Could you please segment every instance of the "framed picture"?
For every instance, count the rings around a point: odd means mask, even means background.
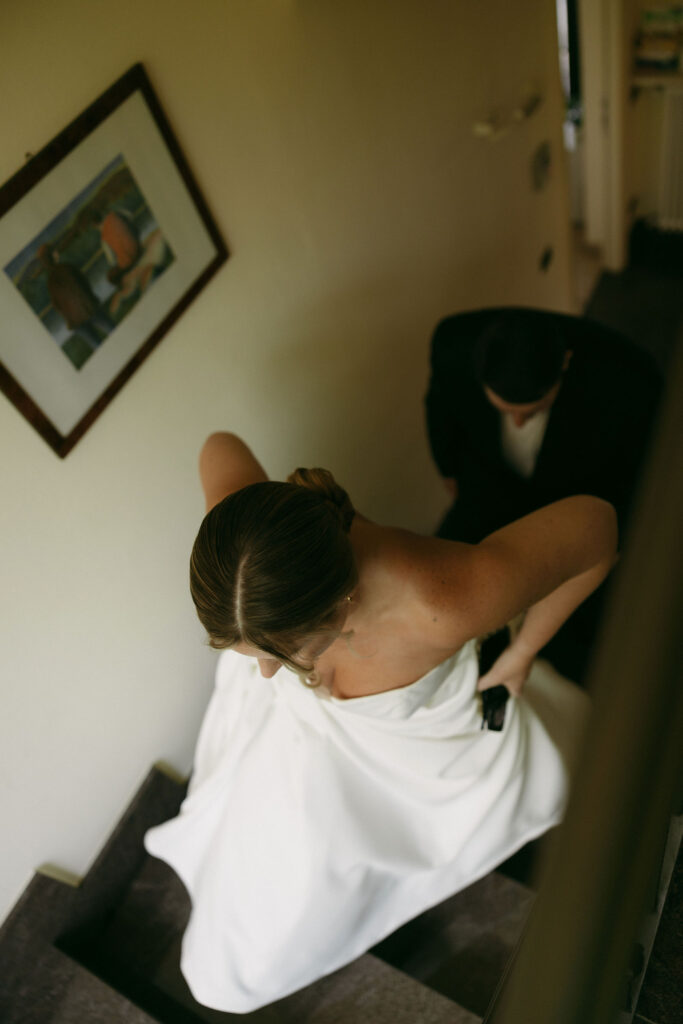
[[[0,386],[3,392],[61,458],[69,452],[229,255],[141,64],[135,65],[0,189]]]

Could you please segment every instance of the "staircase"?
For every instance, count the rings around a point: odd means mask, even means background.
[[[145,854],[142,841],[145,830],[177,814],[186,785],[161,765],[152,769],[83,882],[47,869],[39,869],[0,931],[0,1020],[5,1024],[110,1024],[121,1021],[130,1024],[189,1024],[241,1020],[262,1024],[354,1024],[359,1021],[398,1024],[476,1024],[480,1022],[516,946],[534,897],[528,888],[496,872],[408,923],[358,960],[294,994],[253,1013],[238,1015],[209,1010],[194,1001],[178,969],[180,942],[191,906],[183,886],[167,865]]]

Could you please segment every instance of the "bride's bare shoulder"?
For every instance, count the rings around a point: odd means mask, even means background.
[[[417,627],[423,631],[424,638],[439,647],[455,649],[472,636],[473,609],[479,604],[477,583],[479,572],[475,548],[471,545],[419,535],[405,530],[387,528],[382,537],[382,560],[404,602],[409,604],[410,612]]]
[[[495,532],[477,545],[468,545],[405,533],[395,539],[394,563],[415,596],[416,605],[428,615],[430,641],[447,646],[451,635],[466,639],[496,630],[552,592],[567,580],[599,564],[609,570],[616,545],[616,520],[613,508],[605,502],[588,496],[577,496],[562,500],[524,517]]]
[[[461,571],[469,562],[473,549],[472,545],[426,536],[398,528],[386,528],[385,539],[385,549],[387,557],[405,576],[407,580],[411,579],[421,588],[429,588],[445,570],[448,574]]]

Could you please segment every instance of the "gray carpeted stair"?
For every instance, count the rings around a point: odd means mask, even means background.
[[[137,1024],[153,1020],[58,947],[61,937],[69,933],[94,936],[99,935],[121,902],[146,857],[142,844],[143,833],[154,823],[160,823],[177,812],[184,789],[179,782],[158,769],[152,769],[81,884],[65,882],[52,874],[52,869],[39,869],[0,929],[0,1020],[5,1024],[68,1024],[87,1021],[126,1021]],[[94,1009],[98,1004],[104,1008],[99,1016]],[[83,1009],[87,1002],[91,1006],[87,1013]]]
[[[109,1024],[123,1020],[128,1024],[157,1024],[156,1020],[78,963],[53,946],[45,945],[40,951],[25,976],[25,984],[13,994],[12,1004],[3,1006],[2,1024],[96,1024]]]
[[[497,872],[493,873],[416,918],[374,949],[374,953],[434,990],[454,1000],[483,1017],[521,938],[525,922],[533,904],[533,893],[525,886]]]
[[[184,795],[185,786],[155,767],[149,775],[85,879],[76,887],[40,873],[35,876],[0,932],[0,1019],[5,1024],[70,1024],[85,1021],[180,1024],[238,1019],[263,1024],[352,1024],[357,1021],[434,1024],[475,1024],[480,1021],[518,941],[533,897],[525,887],[496,872],[414,920],[353,963],[293,995],[248,1015],[221,1014],[195,1003],[178,969],[180,941],[190,909],[188,896],[175,874],[163,863],[145,855],[141,840],[147,828],[175,815]]]

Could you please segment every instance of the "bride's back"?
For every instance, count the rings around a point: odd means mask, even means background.
[[[337,697],[348,698],[382,692],[411,684],[455,652],[469,637],[465,619],[459,616],[457,608],[449,608],[450,628],[447,638],[439,628],[439,607],[434,601],[434,567],[445,544],[448,548],[450,573],[462,573],[464,600],[469,584],[469,546],[420,536],[405,530],[377,525],[357,513],[351,528],[351,540],[358,567],[359,579],[341,635],[316,661],[317,678]]]

